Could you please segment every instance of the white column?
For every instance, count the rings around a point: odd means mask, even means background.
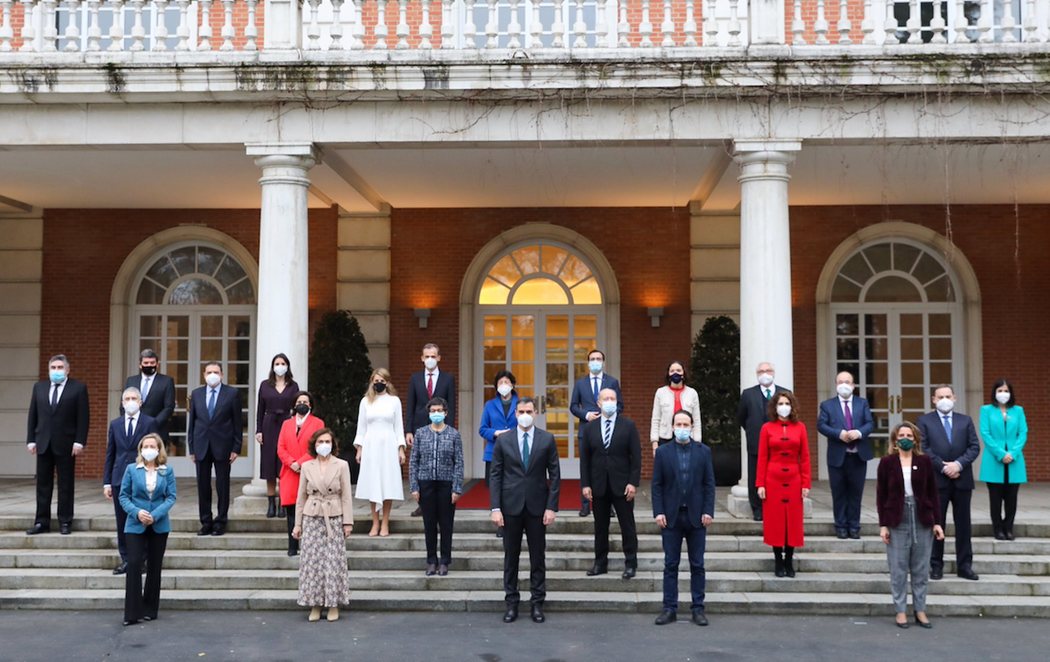
[[[788,190],[788,168],[802,144],[797,141],[737,141],[734,146],[734,158],[740,169],[741,198],[740,215],[740,312],[741,346],[740,382],[743,389],[755,385],[755,368],[759,362],[768,361],[775,365],[777,385],[793,389],[792,303]],[[734,514],[751,513],[747,501],[747,444],[741,444],[742,479],[740,484],[733,487],[729,507]]]
[[[309,170],[317,161],[317,151],[311,143],[264,143],[247,145],[247,155],[256,157],[255,164],[263,171],[259,181],[261,189],[261,205],[259,247],[259,279],[255,353],[256,385],[268,377],[271,358],[281,351],[289,356],[297,383],[304,389],[308,386],[308,263],[309,259],[308,204]],[[265,483],[259,477],[259,452],[254,452],[253,482],[244,489],[245,497],[261,497],[265,494]],[[264,501],[260,498],[257,505],[261,513]],[[246,502],[237,511],[245,513]],[[254,444],[253,434],[248,437],[248,443]],[[254,431],[254,421],[249,426]]]

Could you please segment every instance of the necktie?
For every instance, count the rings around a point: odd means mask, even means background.
[[[217,389],[211,389],[208,404],[208,410],[209,418],[213,416],[215,408],[217,393]]]
[[[428,398],[433,398],[434,390],[433,377],[433,373],[429,373],[428,376],[427,386]]]
[[[605,424],[604,436],[603,440],[604,448],[609,449],[611,441],[612,423],[612,419],[606,419]]]
[[[149,392],[151,381],[151,377],[146,377],[143,381],[141,392],[141,398],[144,403],[146,401]]]
[[[951,441],[952,431],[951,415],[943,415],[943,422],[944,428],[948,438],[949,442]]]
[[[134,430],[133,425],[133,417],[128,417],[127,423],[126,438],[130,441],[133,437]]]
[[[597,404],[599,393],[599,381],[597,377],[592,377],[593,388],[593,392],[594,400]]]
[[[522,459],[523,465],[527,468],[529,464],[530,453],[529,438],[529,433],[525,432],[523,436]]]
[[[766,388],[764,392],[764,396],[767,401],[771,396],[771,390],[767,388]]]
[[[847,430],[853,430],[853,419],[849,402],[844,400],[845,422]]]
[[[51,403],[52,409],[57,408],[58,400],[59,387],[57,384],[52,387]]]

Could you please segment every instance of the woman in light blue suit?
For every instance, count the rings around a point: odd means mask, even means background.
[[[173,470],[166,464],[167,457],[164,443],[158,434],[150,433],[139,442],[136,463],[128,466],[124,474],[118,500],[128,516],[125,525],[128,554],[124,620],[125,627],[141,620],[151,621],[157,619],[161,584],[161,572],[168,535],[171,529],[169,512],[176,499],[176,483]],[[144,560],[147,564],[147,577],[143,591],[141,573]]]
[[[1027,482],[1023,449],[1027,440],[1028,428],[1023,408],[1016,404],[1012,384],[1001,377],[992,386],[993,403],[985,405],[980,409],[980,432],[985,446],[979,478],[987,484],[994,535],[997,540],[1014,540],[1013,524],[1016,511],[1019,484]]]

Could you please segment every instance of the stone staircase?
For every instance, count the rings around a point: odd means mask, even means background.
[[[771,553],[761,540],[760,524],[721,514],[707,538],[707,603],[710,613],[777,613],[888,616],[891,612],[885,552],[874,524],[865,523],[861,541],[835,539],[830,523],[806,522],[807,546],[797,552],[798,575],[793,579],[773,577]],[[484,512],[466,511],[457,514],[453,564],[448,577],[425,577],[422,526],[420,518],[396,517],[389,539],[353,535],[348,545],[353,610],[494,611],[502,609],[502,551]],[[282,521],[257,518],[231,521],[229,534],[219,538],[195,536],[196,520],[176,517],[165,560],[163,598],[166,609],[296,610],[298,558],[287,558]],[[24,536],[30,518],[0,515],[0,608],[121,609],[124,579],[110,573],[117,560],[111,517],[98,515],[74,521],[74,535]],[[982,576],[978,583],[955,578],[951,537],[947,545],[946,579],[932,583],[928,610],[935,615],[1050,617],[1050,523],[1018,525],[1016,542],[994,541],[987,526],[976,525],[974,569]],[[610,574],[592,579],[583,574],[592,562],[592,519],[564,513],[548,532],[548,610],[658,613],[661,604],[662,554],[658,531],[649,518],[639,520],[640,546],[638,577],[627,582],[619,578],[618,540],[614,540]],[[688,601],[688,573],[684,566],[680,579],[681,597]],[[522,589],[527,596],[527,557],[522,556]]]

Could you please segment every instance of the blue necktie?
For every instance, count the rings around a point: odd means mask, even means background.
[[[952,430],[951,416],[946,414],[943,418],[943,423],[949,442],[951,442]]]
[[[133,418],[129,417],[127,421],[127,425],[126,438],[130,441],[133,437]]]
[[[523,436],[522,458],[523,466],[527,468],[529,464],[530,454],[529,439],[529,435],[526,431]]]
[[[217,393],[217,389],[212,389],[210,393],[208,404],[208,408],[209,418],[213,417],[216,401]]]
[[[607,450],[610,446],[611,441],[612,423],[612,419],[606,419],[605,424],[605,428],[603,441],[604,447]]]
[[[596,376],[592,378],[593,388],[593,395],[595,403],[597,403],[599,395],[599,380]]]

